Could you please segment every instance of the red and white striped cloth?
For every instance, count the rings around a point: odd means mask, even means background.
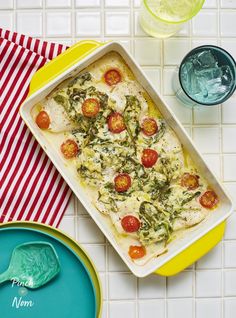
[[[34,73],[46,63],[66,49],[66,46],[60,44],[50,43],[1,29],[0,30],[0,80],[1,130],[1,140],[0,149],[1,153],[0,162],[1,175],[0,182],[1,190],[0,223],[18,220],[26,220],[35,221],[51,225],[57,227],[60,222],[71,195],[71,191],[67,185],[32,135],[22,120],[19,114],[19,107],[26,97],[28,92],[29,83]]]

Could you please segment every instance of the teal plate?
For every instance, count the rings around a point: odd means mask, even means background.
[[[23,243],[35,241],[43,241],[51,243],[54,247],[58,255],[61,267],[61,270],[58,276],[46,285],[36,290],[31,290],[21,286],[17,286],[16,282],[7,282],[0,286],[0,317],[9,318],[94,318],[96,317],[96,299],[95,292],[92,280],[84,265],[77,255],[65,244],[61,241],[45,233],[31,229],[17,228],[2,228],[0,231],[0,274],[7,269],[13,249],[18,245]]]

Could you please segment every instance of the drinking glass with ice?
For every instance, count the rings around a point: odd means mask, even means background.
[[[210,45],[204,45],[194,49],[187,54],[181,63],[177,75],[173,81],[173,86],[176,96],[185,104],[191,106],[200,105],[204,105],[208,106],[220,104],[226,101],[233,93],[236,87],[236,65],[235,61],[231,55],[223,49],[219,47]]]

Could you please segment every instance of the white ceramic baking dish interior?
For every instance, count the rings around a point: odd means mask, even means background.
[[[23,119],[60,173],[96,223],[129,268],[137,277],[144,277],[151,273],[163,265],[174,257],[227,218],[231,213],[233,209],[232,202],[220,183],[205,162],[203,158],[190,139],[179,121],[149,81],[139,66],[131,56],[119,43],[111,42],[97,49],[84,59],[76,63],[33,94],[22,104],[20,112]],[[78,178],[65,163],[55,150],[35,123],[31,115],[31,111],[35,104],[37,103],[50,93],[58,84],[69,77],[74,76],[86,67],[110,51],[116,51],[121,55],[133,72],[139,82],[146,90],[160,111],[167,122],[177,135],[181,142],[192,158],[200,171],[218,195],[220,200],[220,206],[209,214],[211,216],[201,223],[189,230],[180,238],[171,242],[168,247],[168,252],[156,258],[154,258],[144,265],[140,266],[133,263],[129,258],[126,251],[122,250],[116,241],[108,224],[104,221],[104,217],[92,204],[83,187],[79,186]]]

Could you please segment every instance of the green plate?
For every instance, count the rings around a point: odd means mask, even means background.
[[[4,272],[7,268],[9,263],[12,251],[14,247],[25,242],[40,241],[45,241],[51,243],[54,247],[58,255],[61,266],[61,272],[56,278],[46,285],[41,288],[34,290],[30,290],[11,282],[8,282],[0,286],[0,307],[1,317],[8,318],[42,318],[94,318],[99,316],[101,309],[101,290],[99,280],[95,269],[92,263],[83,250],[70,238],[61,232],[52,228],[39,224],[28,222],[15,222],[0,226],[0,272]]]

